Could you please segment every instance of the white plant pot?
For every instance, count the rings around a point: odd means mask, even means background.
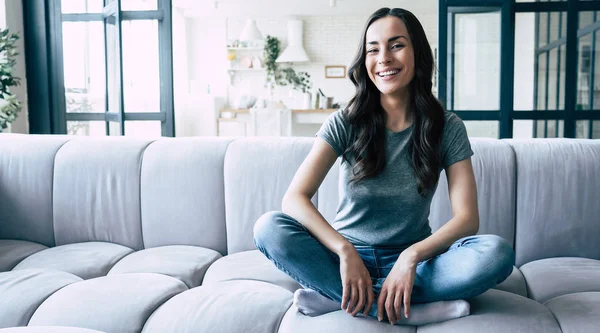
[[[311,107],[311,105],[312,97],[310,93],[304,93],[303,96],[303,101],[302,108],[305,109],[310,109]]]

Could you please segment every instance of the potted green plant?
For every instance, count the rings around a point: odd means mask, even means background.
[[[16,46],[16,42],[20,37],[16,34],[11,32],[7,29],[0,29],[0,132],[6,129],[10,123],[14,121],[22,108],[21,102],[10,91],[10,87],[16,86],[20,84],[20,78],[13,76],[13,71],[16,65],[16,56],[18,55]]]
[[[309,73],[300,71],[296,73],[294,69],[290,67],[280,70],[283,74],[283,79],[280,84],[283,86],[289,85],[293,89],[299,91],[303,93],[303,108],[306,109],[310,108],[311,98],[310,92],[312,87],[312,83],[311,78]]]
[[[280,43],[279,38],[268,35],[265,37],[264,58],[264,65],[267,74],[266,81],[267,86],[271,85],[273,86],[278,83],[280,79],[280,75],[278,71],[276,60],[279,55],[280,51]]]

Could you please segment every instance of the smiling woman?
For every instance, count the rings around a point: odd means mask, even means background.
[[[446,112],[432,94],[433,55],[421,24],[411,12],[398,8],[380,8],[369,18],[363,30],[358,50],[348,74],[355,87],[355,94],[346,107],[330,115],[318,132],[312,149],[296,173],[282,201],[282,212],[267,212],[257,220],[254,229],[255,245],[279,268],[306,288],[295,292],[294,303],[301,313],[313,316],[341,309],[354,316],[359,313],[395,324],[420,325],[466,316],[470,310],[466,299],[480,294],[506,279],[513,269],[514,253],[508,241],[493,235],[472,236],[478,232],[479,224],[475,179],[470,158],[473,154],[464,124],[456,115]],[[338,213],[332,223],[327,222],[310,200],[339,156],[341,157]],[[447,174],[453,217],[433,234],[428,219],[431,203],[442,168]]]

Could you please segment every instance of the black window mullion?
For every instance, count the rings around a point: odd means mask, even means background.
[[[544,112],[548,111],[549,93],[549,85],[550,59],[549,54],[550,56],[550,50],[546,50],[545,53],[546,59],[545,82],[544,108]],[[550,40],[551,12],[546,13],[547,17],[547,21],[546,28],[547,29],[546,36],[546,45],[550,44]],[[548,138],[548,121],[547,118],[544,122],[544,138]]]
[[[501,10],[501,53],[500,66],[501,70],[500,85],[500,105],[499,138],[511,138],[513,135],[513,122],[510,115],[514,107],[514,60],[515,40],[514,36],[515,28],[515,13],[513,9],[513,1],[505,1]]]
[[[50,41],[50,73],[49,77],[50,81],[51,106],[52,114],[52,134],[67,134],[66,121],[66,100],[64,82],[64,65],[63,61],[61,7],[61,0],[49,1],[49,27],[51,36]]]
[[[539,82],[538,84],[539,76],[539,56],[537,51],[534,54],[534,100],[533,109],[538,112]],[[535,21],[534,46],[534,50],[538,50],[539,42],[539,35],[540,17],[540,13],[535,13]],[[537,137],[537,121],[534,121],[532,125],[533,127],[533,138]]]
[[[565,106],[564,133],[564,137],[569,138],[575,138],[575,123],[574,116],[576,100],[577,78],[577,46],[578,42],[577,37],[578,22],[579,22],[576,0],[568,0],[567,21],[567,40],[566,49],[565,90]]]
[[[447,79],[451,76],[448,76],[448,46],[449,32],[447,28],[448,26],[448,12],[445,0],[439,0],[438,6],[439,10],[438,48],[438,77],[439,75],[438,84],[438,98],[444,107],[448,109],[447,98]]]

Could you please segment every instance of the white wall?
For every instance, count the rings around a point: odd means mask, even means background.
[[[0,0],[0,27],[9,29],[13,32],[19,34],[20,39],[16,42],[18,54],[16,58],[16,67],[13,73],[14,76],[21,78],[21,85],[10,89],[22,103],[23,107],[17,118],[5,131],[15,133],[29,133],[28,111],[27,104],[27,83],[25,69],[23,22],[23,13],[21,1],[11,0]]]

